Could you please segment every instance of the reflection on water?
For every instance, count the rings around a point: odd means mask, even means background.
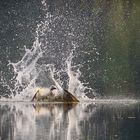
[[[0,105],[0,136],[2,140],[24,140],[28,139],[33,140],[44,140],[48,139],[55,140],[74,140],[78,139],[83,140],[91,140],[95,139],[102,140],[136,140],[140,139],[140,133],[139,135],[140,126],[139,121],[140,123],[140,104],[136,103],[135,104],[111,103],[99,102],[101,103],[92,103],[94,102],[89,103],[69,104],[36,104],[21,102],[23,103],[14,103],[16,102],[11,103],[1,102]]]

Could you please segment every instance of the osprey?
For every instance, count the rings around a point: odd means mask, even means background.
[[[37,91],[33,97],[31,101],[37,101],[52,102],[64,102],[66,103],[79,102],[79,100],[67,90],[64,89],[60,90],[55,86],[51,86],[49,90],[48,91],[47,89],[45,94],[43,93],[42,95],[41,88],[37,90]]]

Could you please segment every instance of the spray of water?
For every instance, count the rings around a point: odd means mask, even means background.
[[[32,97],[36,88],[38,88],[46,90],[53,84],[57,86],[59,90],[63,90],[64,87],[68,88],[69,91],[79,98],[81,98],[79,97],[85,98],[85,90],[88,88],[80,81],[81,71],[80,73],[80,68],[82,64],[74,65],[73,60],[75,58],[76,54],[76,48],[79,47],[75,41],[70,38],[67,38],[66,43],[67,41],[68,46],[64,46],[65,43],[60,41],[59,35],[57,35],[56,31],[57,31],[59,27],[59,22],[57,21],[63,21],[65,25],[65,21],[68,20],[62,15],[52,15],[48,12],[47,11],[47,6],[46,1],[43,0],[42,2],[46,15],[42,21],[37,26],[36,31],[36,35],[35,40],[31,49],[27,49],[25,45],[25,53],[21,60],[16,63],[9,62],[9,65],[12,65],[14,73],[14,88],[11,89],[11,95],[12,99],[17,100],[30,100]],[[73,34],[73,29],[73,28],[70,24],[69,28],[72,29],[71,31],[67,31],[66,34],[68,36],[72,34]],[[57,32],[61,31],[66,30],[63,25],[62,28]]]

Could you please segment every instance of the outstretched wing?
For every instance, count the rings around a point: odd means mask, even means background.
[[[33,97],[31,101],[35,101],[33,100],[37,98],[36,97],[39,92],[39,90],[38,90]]]

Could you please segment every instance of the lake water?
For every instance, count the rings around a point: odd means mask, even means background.
[[[55,140],[114,140],[140,140],[140,134],[139,132],[140,128],[140,102],[133,100],[121,100],[123,101],[115,100],[100,100],[92,102],[83,102],[76,104],[63,104],[53,103],[47,104],[39,103],[37,104],[29,102],[0,102],[0,139],[3,140],[48,140],[46,139]]]

